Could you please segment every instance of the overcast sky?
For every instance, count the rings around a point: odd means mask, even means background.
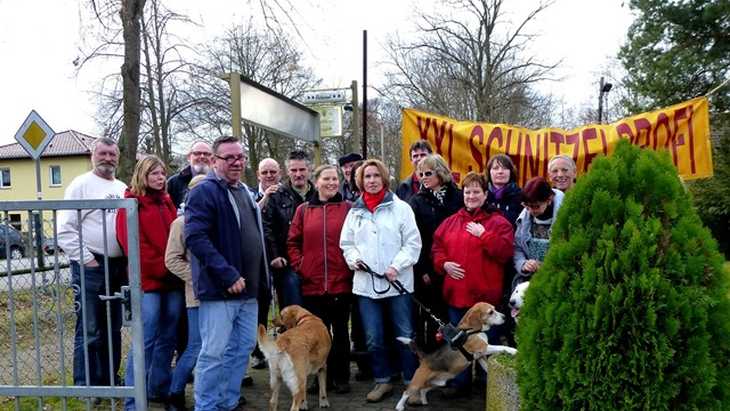
[[[90,93],[101,77],[119,66],[120,62],[98,65],[76,75],[72,62],[79,54],[78,49],[82,41],[81,14],[88,0],[0,0],[0,55],[3,63],[0,67],[0,145],[14,142],[15,133],[31,109],[35,109],[56,132],[71,129],[98,136],[100,129],[94,120],[95,102]],[[307,63],[323,81],[323,87],[348,87],[352,80],[362,83],[362,30],[368,29],[368,80],[371,85],[378,85],[388,68],[383,47],[388,36],[397,32],[406,38],[414,26],[413,1],[407,0],[334,1],[330,0],[290,0],[296,8],[292,16],[298,23]],[[541,35],[531,44],[532,52],[546,62],[563,60],[556,74],[559,81],[540,83],[539,89],[563,99],[567,106],[576,107],[597,100],[598,82],[602,68],[606,67],[623,42],[632,17],[622,0],[558,0],[540,15],[528,32]],[[258,0],[215,0],[207,2],[192,0],[176,0],[168,2],[174,10],[187,14],[202,26],[183,35],[193,42],[205,42],[232,24],[247,21],[251,13],[258,13]],[[505,18],[516,21],[537,3],[533,0],[505,1],[508,8]],[[436,7],[434,1],[421,0],[417,3],[422,7]],[[376,92],[369,91],[369,98]]]

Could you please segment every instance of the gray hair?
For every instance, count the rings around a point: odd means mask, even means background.
[[[106,137],[101,137],[94,140],[91,146],[91,152],[94,153],[99,145],[114,146],[118,147],[118,143],[114,139]]]
[[[567,161],[567,162],[574,172],[577,171],[577,167],[572,157],[563,154],[559,154],[554,156],[549,160],[548,165],[548,170],[550,170],[555,161],[556,161],[561,159]]]

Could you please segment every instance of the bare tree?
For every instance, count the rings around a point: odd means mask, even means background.
[[[124,46],[124,62],[121,68],[121,72],[123,84],[123,132],[119,139],[119,145],[121,154],[119,165],[119,175],[122,180],[130,181],[136,161],[137,143],[141,107],[140,106],[140,42],[141,20],[145,3],[145,0],[122,0],[120,12],[123,30]]]
[[[455,117],[481,121],[518,123],[528,126],[536,126],[546,121],[546,99],[531,86],[540,81],[547,80],[558,63],[544,63],[527,53],[527,44],[535,36],[527,32],[528,25],[551,3],[541,2],[521,20],[511,26],[503,20],[503,0],[443,0],[443,10],[450,10],[449,15],[432,16],[421,12],[417,25],[419,35],[415,41],[403,41],[396,37],[389,41],[388,51],[394,70],[389,75],[386,87],[400,101],[412,106]]]
[[[135,155],[139,145],[145,152],[157,154],[168,165],[171,159],[171,148],[177,127],[177,118],[183,112],[193,107],[198,102],[191,98],[185,87],[191,74],[187,63],[194,58],[195,52],[174,31],[195,24],[187,17],[171,10],[164,6],[161,0],[148,0],[140,20],[141,43],[140,47],[142,59],[138,59],[141,68],[139,89],[140,95],[139,131],[134,148]],[[100,101],[97,112],[97,121],[104,126],[106,136],[116,137],[122,133],[124,88],[119,85],[124,81],[122,77],[115,73],[104,77],[99,88],[98,95]],[[92,60],[101,59],[116,59],[121,57],[120,51],[127,41],[120,42],[119,37],[122,30],[118,29],[120,22],[111,15],[100,15],[99,19],[104,24],[96,31],[95,44],[87,50],[82,50],[83,58],[79,60],[79,69]]]
[[[230,92],[228,84],[219,78],[224,73],[237,72],[290,98],[298,98],[304,91],[318,86],[321,82],[310,69],[302,66],[302,54],[287,35],[281,32],[273,32],[269,30],[259,30],[250,25],[236,25],[226,30],[224,34],[208,45],[195,68],[196,80],[192,85],[191,93],[200,103],[195,109],[184,114],[186,133],[197,138],[210,139],[231,132]],[[254,166],[262,159],[269,156],[279,159],[283,158],[287,152],[296,146],[295,142],[249,124],[243,123],[244,142],[249,152],[249,163]],[[252,170],[247,170],[247,177],[252,180]]]

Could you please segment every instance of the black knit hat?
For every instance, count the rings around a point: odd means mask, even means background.
[[[339,166],[343,166],[345,164],[352,162],[359,161],[363,160],[363,158],[360,154],[356,153],[349,153],[339,158],[338,161]]]

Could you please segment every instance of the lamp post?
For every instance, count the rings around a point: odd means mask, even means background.
[[[602,125],[603,119],[603,109],[604,95],[608,93],[612,88],[612,83],[604,83],[604,77],[600,77],[599,95],[598,116],[598,123]]]

